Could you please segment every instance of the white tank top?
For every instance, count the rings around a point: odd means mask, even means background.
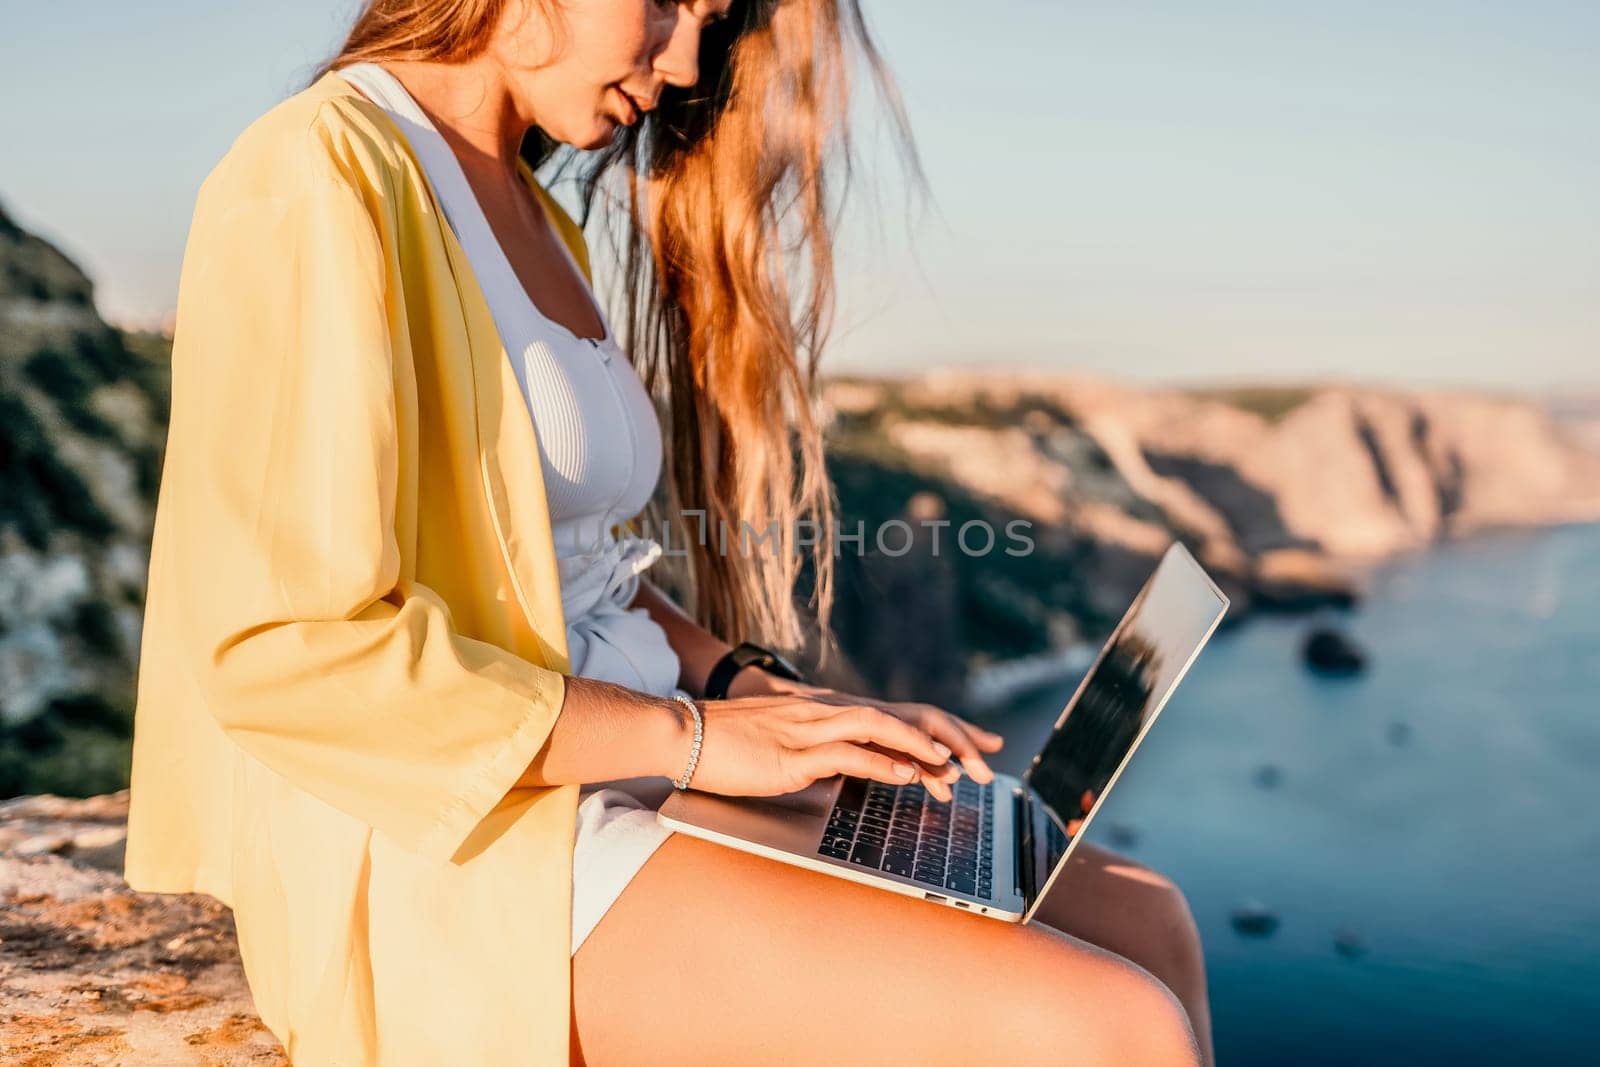
[[[451,148],[397,78],[374,62],[343,67],[337,72],[394,119],[421,165],[450,226],[465,251],[488,304],[536,429],[561,582],[571,674],[604,680],[661,696],[675,691],[680,665],[662,630],[643,609],[625,609],[637,590],[640,574],[661,555],[661,546],[651,538],[612,535],[611,528],[638,514],[649,501],[661,473],[662,443],[657,413],[635,369],[606,326],[603,338],[582,338],[543,314],[529,297],[494,234]]]

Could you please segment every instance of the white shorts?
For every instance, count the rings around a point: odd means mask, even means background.
[[[637,872],[672,831],[657,822],[655,809],[620,788],[601,788],[586,795],[580,793],[573,861],[572,949],[574,954]]]

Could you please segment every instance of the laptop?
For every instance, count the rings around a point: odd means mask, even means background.
[[[1227,611],[1229,601],[1181,543],[1171,544],[1104,645],[1022,778],[998,774],[986,785],[964,775],[952,786],[953,798],[948,804],[931,796],[920,782],[897,786],[843,775],[821,780],[800,791],[776,797],[726,797],[691,791],[675,792],[658,811],[658,821],[676,831],[830,875],[1006,921],[1029,922],[1162,708]]]

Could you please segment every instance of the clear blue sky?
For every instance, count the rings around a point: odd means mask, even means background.
[[[885,234],[860,236],[845,245],[843,324],[831,367],[896,371],[941,364],[1029,365],[1161,380],[1323,377],[1547,387],[1600,384],[1600,4],[1590,0],[1255,0],[1100,0],[865,0],[869,15],[901,80],[931,178],[934,206],[905,227],[893,182],[882,187]],[[335,43],[356,5],[350,0],[168,0],[155,4],[77,0],[12,8],[0,41],[0,197],[20,220],[57,241],[96,277],[102,309],[116,320],[156,320],[172,306],[193,195],[206,172],[248,121],[298,85]]]

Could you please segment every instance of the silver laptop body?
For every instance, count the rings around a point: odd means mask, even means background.
[[[1029,921],[1170,696],[1226,612],[1229,601],[1181,543],[1172,543],[1066,704],[1050,736],[1021,779],[1001,774],[984,786],[963,775],[949,804],[931,798],[920,783],[899,786],[836,776],[791,794],[771,798],[725,797],[691,791],[674,793],[658,811],[658,821],[676,831],[853,881],[1012,922]]]

